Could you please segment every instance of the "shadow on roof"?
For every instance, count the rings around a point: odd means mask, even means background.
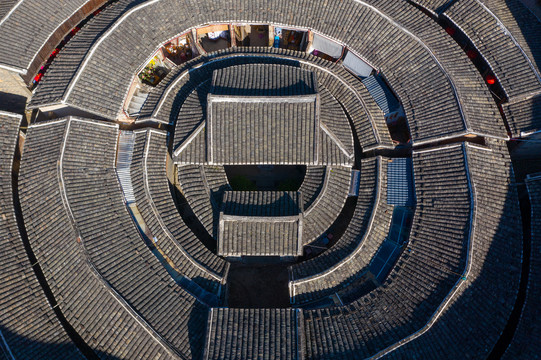
[[[0,90],[0,111],[5,111],[20,114],[24,114],[26,106],[26,98],[20,95],[2,92]]]
[[[64,360],[68,360],[85,357],[90,360],[97,360],[101,358],[106,358],[112,360],[121,360],[121,359],[102,352],[97,351],[90,353],[85,352],[84,357],[77,350],[73,342],[67,343],[46,343],[35,339],[31,339],[20,335],[10,330],[3,326],[0,326],[0,331],[3,338],[0,338],[0,360],[10,360],[14,359],[21,360],[47,360],[51,359]],[[4,339],[8,342],[10,348],[7,348]]]

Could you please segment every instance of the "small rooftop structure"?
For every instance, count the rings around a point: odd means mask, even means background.
[[[218,238],[218,255],[230,257],[255,256],[270,256],[293,257],[302,255],[302,225],[303,221],[302,196],[301,192],[259,191],[226,191],[224,195],[220,214]]]
[[[226,97],[210,95],[208,104],[207,135],[209,163],[214,164],[242,165],[263,164],[318,164],[318,151],[319,119],[317,109],[318,103],[316,95],[292,97]]]
[[[293,309],[241,309],[213,308],[209,311],[205,351],[203,356],[203,360],[252,359],[268,360],[277,358],[285,360],[303,359],[303,339],[301,326],[302,316],[299,310]]]
[[[319,115],[318,111],[319,101],[317,93],[317,83],[313,72],[289,66],[253,64],[247,64],[214,71],[210,93],[208,99],[207,124],[208,161],[212,164],[246,165],[251,164],[316,164],[318,153]]]
[[[322,114],[329,118],[328,111],[320,113],[321,102],[315,73],[298,67],[279,64],[244,64],[214,70],[206,105],[207,109],[204,121],[185,139],[175,151],[174,157],[177,164],[248,165],[342,165],[351,166],[353,156],[352,149],[342,143],[340,134],[336,134],[334,122],[344,120],[346,131],[351,131],[344,115],[333,112],[328,124],[323,123],[321,118]]]

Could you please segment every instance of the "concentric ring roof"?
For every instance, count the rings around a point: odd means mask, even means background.
[[[539,356],[539,260],[539,174],[536,142],[541,126],[540,20],[518,0],[365,0],[322,1],[92,0],[61,4],[47,0],[19,0],[0,4],[0,69],[19,74],[31,92],[24,115],[0,106],[0,359],[479,359],[483,358],[532,359]]]

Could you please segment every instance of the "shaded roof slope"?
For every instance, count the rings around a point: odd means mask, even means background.
[[[536,96],[524,99],[514,102],[513,101],[502,104],[502,108],[509,126],[511,133],[514,137],[521,137],[526,134],[541,130],[541,94]]]
[[[541,353],[541,345],[538,334],[541,332],[541,324],[538,322],[541,317],[541,306],[539,302],[541,295],[541,260],[540,256],[541,252],[541,173],[528,175],[526,181],[531,207],[531,244],[530,269],[527,294],[520,320],[513,339],[503,358],[504,359],[536,359]]]
[[[300,192],[284,191],[225,191],[222,203],[222,211],[225,215],[259,217],[260,216],[270,217],[285,216],[298,216],[302,211],[302,200]]]
[[[404,358],[415,352],[420,358],[442,357],[450,359],[463,358],[486,358],[500,337],[515,303],[521,271],[522,233],[521,219],[518,198],[511,161],[505,142],[488,140],[487,147],[466,143],[465,148],[473,194],[473,232],[470,240],[467,270],[462,279],[458,280],[455,291],[442,311],[435,313],[434,321],[429,323],[417,336],[410,337],[410,341],[390,354],[389,358]]]
[[[445,17],[458,26],[472,42],[491,67],[508,97],[511,98],[541,92],[541,79],[535,68],[531,65],[531,61],[522,50],[511,34],[496,17],[479,2],[475,0],[460,0],[454,2],[444,13]]]
[[[513,36],[539,73],[541,68],[541,39],[539,35],[541,32],[541,21],[523,4],[521,0],[477,0],[484,4],[498,19]]]
[[[135,132],[135,142],[130,170],[137,207],[155,241],[154,245],[169,258],[176,271],[194,282],[207,291],[220,296],[222,292],[225,281],[228,265],[204,246],[186,224],[178,212],[173,199],[173,195],[170,190],[166,172],[167,150],[166,133],[153,130],[140,130]]]
[[[215,95],[244,96],[292,96],[316,94],[318,92],[316,79],[314,73],[307,70],[296,67],[273,64],[246,64],[215,70],[213,74],[211,93]]]

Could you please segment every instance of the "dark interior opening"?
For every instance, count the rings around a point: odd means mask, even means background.
[[[227,303],[229,308],[287,308],[291,306],[289,299],[289,290],[288,285],[289,277],[287,268],[291,263],[266,264],[262,263],[231,263],[227,281],[228,286],[227,293]]]
[[[303,182],[306,171],[306,166],[302,165],[258,165],[246,166],[228,165],[224,167],[230,185],[234,191],[297,191]]]

